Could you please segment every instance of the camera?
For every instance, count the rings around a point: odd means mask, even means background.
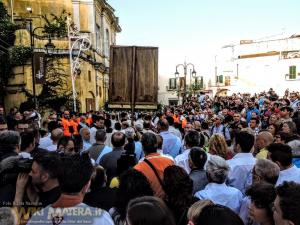
[[[0,187],[9,184],[15,184],[19,173],[29,173],[31,170],[33,159],[25,158],[14,157],[10,157],[4,160],[7,162],[1,162],[5,164],[4,165],[1,165],[5,168],[1,171],[0,176]],[[8,166],[7,167],[7,168],[4,167]]]

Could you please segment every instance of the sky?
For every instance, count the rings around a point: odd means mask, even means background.
[[[256,40],[268,37],[276,37],[276,35],[284,33],[287,37],[296,33],[300,34],[300,0],[186,0],[182,1],[176,0],[110,0],[106,1],[115,9],[115,15],[118,17],[122,32],[117,34],[117,45],[124,45],[151,46],[159,47],[159,75],[166,77],[174,77],[175,68],[177,64],[186,62],[194,64],[197,74],[205,77],[214,75],[214,62],[215,56],[222,46],[235,43],[239,43],[240,40]]]

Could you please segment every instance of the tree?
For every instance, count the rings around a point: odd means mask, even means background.
[[[12,67],[11,61],[9,55],[9,48],[14,45],[15,37],[15,32],[17,28],[17,26],[11,22],[3,3],[1,1],[0,4],[0,94],[1,98],[0,100],[0,104],[3,104],[4,102],[5,89],[8,83],[8,80],[10,76]]]
[[[0,39],[5,43],[9,45],[6,47],[13,46],[15,39],[15,32],[17,28],[17,26],[13,23],[10,20],[10,18],[2,2],[0,2]]]
[[[73,108],[73,102],[72,93],[68,87],[68,80],[70,80],[69,76],[66,72],[62,61],[65,56],[54,55],[46,57],[46,72],[45,70],[46,78],[45,76],[46,81],[43,85],[41,93],[37,96],[37,100],[39,105],[39,110],[43,110],[52,109],[58,111],[63,107],[69,108],[69,109]],[[44,28],[44,33],[49,34],[52,36],[61,37],[67,36],[67,14],[64,9],[59,17],[51,13],[50,20],[47,15],[43,15],[42,17],[45,23]],[[27,104],[28,106],[32,105],[33,99],[33,95],[27,91],[26,94],[28,98]],[[77,99],[76,102],[79,110],[80,106],[80,102]]]
[[[64,9],[61,14],[58,16],[54,14],[50,14],[51,19],[49,19],[47,15],[43,15],[42,18],[43,18],[45,23],[44,28],[45,33],[49,34],[52,36],[62,37],[66,37],[68,35],[67,24],[67,20],[68,14]]]

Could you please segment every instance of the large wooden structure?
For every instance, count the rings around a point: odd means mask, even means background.
[[[110,76],[109,97],[109,108],[130,109],[157,109],[158,84],[158,48],[156,47],[119,46],[111,46],[110,53]]]

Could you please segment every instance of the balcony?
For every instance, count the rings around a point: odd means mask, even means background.
[[[168,84],[166,87],[166,91],[177,91],[177,88],[175,87],[170,87]]]

